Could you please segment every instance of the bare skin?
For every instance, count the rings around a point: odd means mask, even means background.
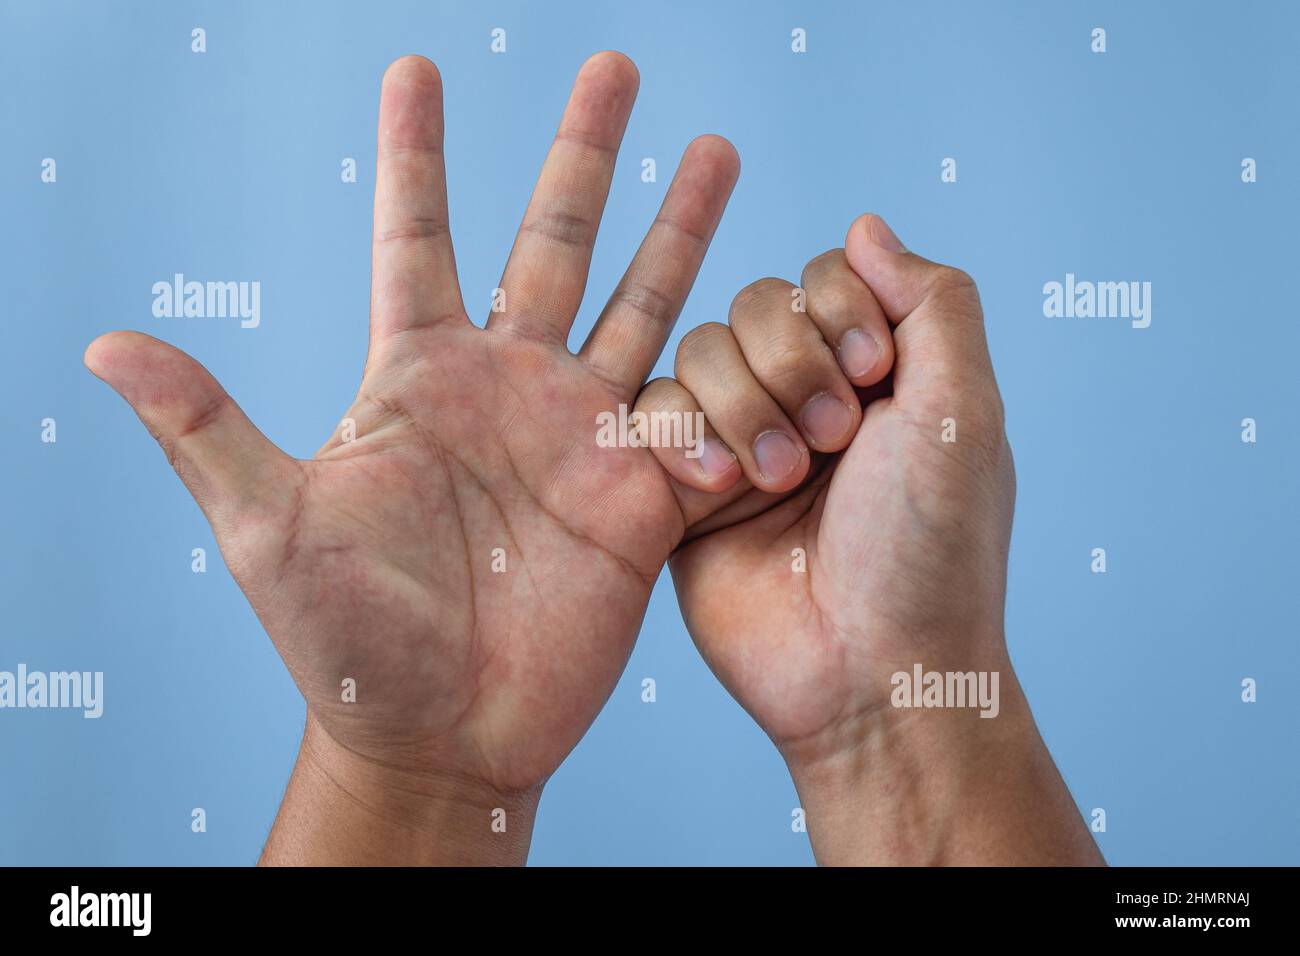
[[[786,759],[802,799],[815,854],[823,863],[1091,864],[1102,860],[1036,730],[1006,652],[1003,615],[1015,478],[975,286],[965,274],[909,254],[880,218],[866,215],[853,224],[844,246],[810,262],[802,279],[807,314],[791,309],[793,285],[764,279],[743,291],[732,306],[731,323],[684,337],[677,356],[677,381],[659,380],[646,387],[641,408],[703,410],[712,428],[739,456],[746,475],[720,494],[699,489],[701,499],[725,497],[731,502],[691,528],[670,564],[688,628],[712,670],[774,740]],[[1001,712],[992,720],[972,709],[902,709],[891,706],[891,675],[920,663],[928,671],[998,671]],[[802,454],[787,480],[809,478],[795,494],[774,494],[755,447],[774,430],[834,456]],[[691,481],[679,454],[659,449],[665,468]],[[859,416],[853,390],[867,403]],[[852,335],[876,341],[873,352]],[[892,388],[881,381],[892,365]]]
[[[370,349],[358,396],[338,430],[311,461],[293,460],[267,441],[199,363],[149,336],[119,331],[92,342],[85,363],[133,406],[210,520],[226,560],[309,704],[303,743],[263,863],[523,863],[542,786],[599,713],[629,655],[655,578],[669,555],[687,623],[705,658],[785,754],[807,810],[814,848],[821,862],[1095,862],[1099,859],[1037,734],[1006,657],[1001,622],[1014,478],[973,287],[959,274],[898,251],[881,221],[867,217],[805,274],[808,311],[791,319],[789,284],[762,282],[737,300],[730,327],[711,324],[682,341],[675,380],[644,383],[681,309],[739,171],[734,149],[715,136],[692,142],[649,234],[579,354],[565,344],[583,294],[593,244],[638,78],[629,60],[603,53],[584,65],[502,278],[504,305],[480,331],[466,317],[450,245],[442,155],[441,79],[430,62],[408,56],[388,69],[381,96]],[[1006,675],[999,720],[951,711],[899,711],[889,708],[889,674],[921,660],[928,669],[997,669]],[[594,439],[597,415],[638,399],[642,408],[706,412],[711,427],[702,459],[666,449],[601,448]],[[940,444],[941,419],[956,419],[959,441]],[[793,550],[806,554],[806,571],[791,573]]]
[[[501,280],[505,305],[479,330],[463,309],[448,228],[442,145],[441,79],[431,62],[413,56],[396,61],[386,74],[381,95],[374,233],[371,346],[357,398],[343,418],[355,420],[355,441],[339,430],[311,461],[294,460],[265,439],[199,363],[148,335],[117,331],[92,342],[85,363],[129,402],[160,444],[214,527],[223,556],[309,704],[304,746],[263,859],[271,863],[413,862],[523,862],[540,789],[596,717],[627,661],[656,576],[686,527],[670,480],[647,449],[597,447],[596,414],[634,401],[681,308],[739,172],[736,151],[720,137],[701,137],[688,147],[656,221],[580,355],[570,354],[565,340],[581,302],[596,233],[638,82],[635,66],[619,53],[594,56],[582,69]],[[497,548],[505,554],[507,573],[491,572]],[[343,682],[355,681],[356,703],[344,702]]]

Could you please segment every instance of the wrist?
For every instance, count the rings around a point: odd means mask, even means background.
[[[992,675],[997,673],[995,706],[893,706],[897,699],[887,701],[873,713],[835,728],[831,735],[786,744],[782,748],[804,808],[809,836],[819,863],[833,865],[1040,865],[1098,863],[1102,860],[1037,731],[1027,701],[1004,654],[986,674],[985,689],[993,687]]]
[[[378,763],[338,743],[316,722],[309,709],[302,745],[277,821],[263,853],[262,864],[327,865],[519,865],[526,863],[540,787],[524,792],[504,792],[474,777],[445,772],[418,772]]]

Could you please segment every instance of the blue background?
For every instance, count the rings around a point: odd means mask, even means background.
[[[0,367],[2,668],[104,670],[106,714],[94,722],[73,711],[0,711],[0,863],[250,864],[258,855],[292,764],[304,714],[301,698],[220,559],[205,520],[129,408],[81,367],[82,349],[97,333],[126,326],[164,337],[203,361],[271,438],[296,456],[312,455],[352,399],[365,355],[377,86],[388,61],[413,51],[436,60],[445,79],[451,216],[466,301],[481,322],[576,69],[592,51],[622,49],[643,74],[574,342],[581,339],[653,217],[683,147],[701,131],[727,135],[741,151],[744,172],[677,332],[723,317],[733,294],[762,274],[797,279],[805,260],[840,242],[857,213],[879,211],[915,251],[966,268],[979,281],[1020,475],[1007,623],[1011,651],[1044,733],[1082,811],[1107,809],[1101,847],[1112,864],[1300,864],[1297,612],[1297,370],[1296,251],[1300,8],[1294,3],[372,3],[5,3],[0,29],[0,268],[6,312]],[[544,793],[531,860],[535,863],[811,863],[807,837],[789,829],[796,795],[775,749],[709,674],[686,636],[665,574],[628,669],[604,712]],[[173,275],[262,282],[262,326],[152,318],[150,286]],[[1041,286],[1070,272],[1082,279],[1151,281],[1153,324],[1043,317]],[[1109,573],[1089,573],[1091,548],[1107,548]],[[191,548],[208,549],[209,573],[191,574]],[[58,444],[40,443],[40,420],[57,418]],[[641,183],[640,159],[657,158],[659,182]],[[359,182],[340,182],[341,158],[356,157]],[[791,28],[808,30],[808,53],[790,52]],[[1239,700],[1244,676],[1260,682],[1257,704]],[[508,53],[489,52],[489,32],[508,30]],[[190,832],[191,808],[207,809],[208,833]],[[208,53],[190,52],[192,27],[207,29]],[[1089,51],[1094,26],[1108,30],[1108,53]],[[44,156],[58,160],[57,184],[39,181]],[[1258,160],[1259,182],[1241,182],[1242,157]],[[640,702],[644,676],[657,678],[658,703]],[[1239,440],[1245,416],[1258,420],[1258,444]],[[958,182],[940,182],[942,158],[958,160]]]

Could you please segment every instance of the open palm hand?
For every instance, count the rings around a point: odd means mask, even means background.
[[[209,374],[190,358],[149,336],[121,331],[97,339],[87,351],[86,364],[125,397],[160,443],[214,527],[225,559],[308,701],[309,718],[345,749],[379,765],[472,778],[504,791],[538,787],[579,740],[610,693],[629,655],[654,580],[685,526],[672,484],[647,449],[597,447],[596,415],[633,401],[685,300],[738,173],[735,150],[715,136],[691,143],[655,223],[579,356],[568,352],[566,339],[582,298],[595,237],[638,81],[630,60],[608,52],[592,58],[582,69],[512,251],[486,330],[470,323],[460,296],[448,228],[442,145],[441,80],[431,62],[415,57],[401,58],[387,72],[381,98],[373,257],[371,346],[359,394],[334,435],[312,460],[294,460],[261,435]]]

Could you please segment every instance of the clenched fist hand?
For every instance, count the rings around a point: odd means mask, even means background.
[[[712,670],[773,739],[790,766],[806,810],[814,849],[821,862],[1074,863],[1100,859],[1034,727],[1005,649],[1003,611],[1015,478],[975,286],[967,275],[908,253],[881,218],[864,215],[851,228],[844,244],[807,264],[800,289],[776,279],[759,280],[735,298],[728,325],[705,325],[684,337],[677,355],[677,379],[650,382],[637,407],[646,410],[704,412],[709,434],[736,454],[739,466],[722,480],[706,480],[679,451],[658,448],[656,455],[678,482],[689,527],[670,563],[687,626]],[[918,666],[926,673],[974,675],[997,694],[982,707],[913,709],[894,675],[913,677]]]

